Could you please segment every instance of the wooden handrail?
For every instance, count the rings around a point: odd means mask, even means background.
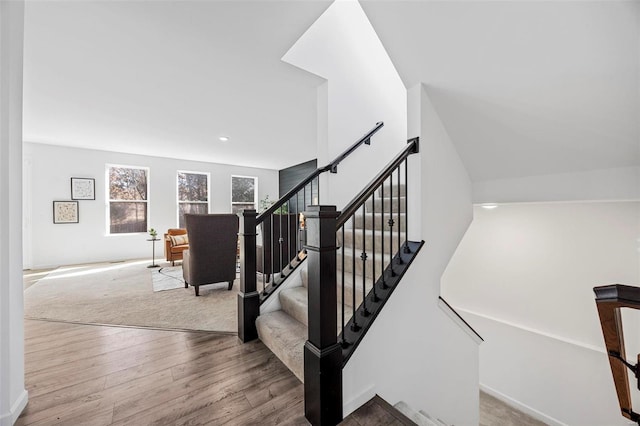
[[[618,284],[595,287],[596,302],[606,348],[621,412],[624,417],[636,422],[640,422],[640,416],[632,410],[632,406],[629,382],[627,371],[628,366],[623,361],[625,354],[624,338],[622,320],[620,309],[625,308],[640,309],[640,288]],[[640,363],[640,353],[636,362]]]
[[[337,221],[337,229],[344,225],[349,218],[356,212],[369,197],[389,176],[409,155],[419,152],[419,137],[415,137],[407,141],[407,145],[370,183],[370,184],[357,194],[347,205],[342,211]]]
[[[360,146],[363,144],[369,145],[372,136],[380,130],[384,126],[384,122],[378,122],[374,127],[346,150],[338,156],[331,162],[323,167],[318,168],[310,174],[298,184],[284,195],[265,211],[257,216],[257,223],[259,224],[281,207],[290,199],[321,174],[328,171],[335,174],[337,171],[337,166]]]
[[[446,305],[446,306],[467,328],[469,330],[481,341],[484,342],[484,340],[480,334],[458,313],[442,296],[438,296],[438,299]]]

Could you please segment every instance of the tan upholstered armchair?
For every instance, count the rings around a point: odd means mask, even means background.
[[[165,256],[166,260],[171,262],[173,267],[176,260],[183,260],[183,252],[189,248],[187,230],[178,228],[179,229],[170,229],[164,234],[165,250]]]
[[[185,214],[186,227],[190,237],[190,248],[184,252],[184,260],[182,265],[185,288],[190,285],[194,287],[196,296],[199,296],[199,286],[204,285],[224,282],[228,283],[228,290],[232,289],[236,274],[236,261],[239,221],[237,214]]]

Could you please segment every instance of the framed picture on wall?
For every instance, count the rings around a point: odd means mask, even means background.
[[[53,224],[75,223],[79,223],[78,201],[53,201]]]
[[[85,178],[71,177],[71,200],[95,200],[95,179],[91,178]]]

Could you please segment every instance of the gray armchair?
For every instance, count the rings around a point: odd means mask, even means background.
[[[223,282],[228,282],[228,290],[231,290],[236,276],[236,262],[239,221],[237,214],[185,214],[186,229],[189,236],[189,249],[183,252],[183,275],[186,289],[190,285],[194,287],[196,296],[199,296],[199,286],[204,285]]]

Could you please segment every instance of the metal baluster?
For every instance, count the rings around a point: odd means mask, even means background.
[[[303,188],[303,210],[306,210],[306,208],[308,204],[306,202],[306,189],[307,185],[306,184]],[[303,247],[304,254],[307,254],[307,250]],[[306,231],[306,224],[305,226],[305,233]]]
[[[397,235],[398,259],[398,264],[402,264],[404,263],[401,256],[402,250],[401,251],[402,246],[401,239],[401,228],[402,230],[401,223],[401,174],[400,165],[397,168],[397,180],[398,178],[397,187],[397,191],[398,197],[397,201],[398,219]]]
[[[270,216],[271,229],[270,232],[270,240],[269,242],[270,246],[269,251],[270,249],[270,254],[271,272],[270,276],[272,279],[272,286],[275,285],[275,279],[276,259],[274,251],[275,242],[274,227],[274,216],[272,213]]]
[[[385,194],[384,189],[384,180],[381,186],[381,202],[382,206],[381,211],[381,253],[382,259],[381,257],[382,271],[382,280],[381,289],[387,289],[385,270],[386,265],[384,260],[385,252],[384,218],[385,217],[384,212],[384,199],[385,201],[384,194]],[[376,226],[374,221],[374,228]]]
[[[362,313],[365,317],[371,315],[367,308],[366,301],[366,262],[368,257],[366,250],[366,227],[364,222],[366,215],[366,202],[362,206],[363,221],[362,238],[362,251],[361,255],[362,263],[362,289],[363,301],[362,303],[363,307],[363,311]],[[355,220],[355,214],[354,216],[354,222]]]
[[[394,224],[392,208],[393,206],[393,172],[390,175],[390,193],[389,206],[390,208],[388,225],[390,230],[389,233],[390,259],[390,268],[391,272],[390,276],[395,278],[396,274],[393,268],[393,228]]]
[[[408,192],[409,194],[408,187],[408,157],[405,161],[405,242],[404,253],[411,253],[408,242],[409,242],[408,227],[408,215],[409,217],[408,208]]]
[[[292,260],[291,251],[291,213],[290,215],[291,210],[290,199],[288,199],[287,202],[287,256],[288,266],[290,270],[292,269],[291,260]]]
[[[283,245],[284,243],[282,225],[282,208],[283,206],[280,207],[279,222],[279,231],[278,248],[278,252],[280,272],[280,278],[285,278],[285,276],[283,272]]]
[[[342,238],[341,243],[341,286],[342,284],[341,293],[342,297],[341,299],[342,311],[341,315],[342,323],[342,344],[343,348],[349,345],[345,337],[345,268],[345,227],[344,224],[341,228],[341,234]]]
[[[299,192],[295,194],[296,200],[296,225],[297,223],[296,230],[296,259],[298,262],[301,260],[299,256],[301,249],[302,249],[300,239],[301,228],[300,227],[300,220],[299,197]]]
[[[357,290],[356,285],[356,266],[355,241],[356,237],[355,228],[355,215],[351,216],[352,232],[352,312],[353,310],[351,330],[355,332],[359,331],[361,327],[357,324],[356,307],[356,294]]]
[[[375,286],[377,276],[376,275],[376,250],[375,227],[375,210],[376,212],[375,203],[375,189],[372,195],[372,224],[373,222],[372,231],[372,269],[373,277],[372,275],[373,302],[378,302],[379,300],[377,296],[376,289],[376,284]],[[366,228],[366,215],[363,215],[363,228]]]
[[[261,233],[262,237],[262,271],[262,294],[266,294],[266,280],[268,277],[266,273],[267,269],[266,265],[266,250],[265,245],[266,237],[264,232],[265,226],[266,228],[264,221],[259,225],[263,228]]]

